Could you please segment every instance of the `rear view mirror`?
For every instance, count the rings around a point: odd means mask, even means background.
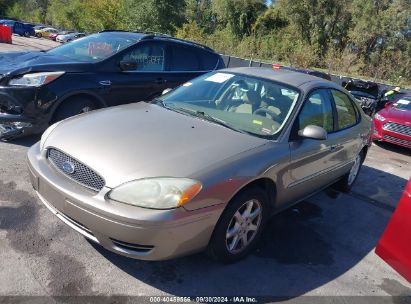
[[[136,70],[137,68],[137,63],[133,61],[120,61],[119,65],[121,70],[124,71]]]
[[[323,128],[318,126],[312,125],[308,125],[303,129],[298,131],[298,134],[300,137],[313,139],[318,140],[326,140],[327,138],[327,131]]]

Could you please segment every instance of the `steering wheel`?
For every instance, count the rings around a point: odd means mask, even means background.
[[[265,114],[267,114],[271,116],[273,120],[279,121],[280,120],[280,116],[271,110],[270,110],[266,108],[260,108],[256,110],[252,113],[255,115],[265,116]]]

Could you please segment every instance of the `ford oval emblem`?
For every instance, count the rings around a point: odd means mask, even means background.
[[[68,174],[73,174],[75,171],[75,167],[73,163],[69,161],[65,161],[62,166],[63,171],[67,173]]]

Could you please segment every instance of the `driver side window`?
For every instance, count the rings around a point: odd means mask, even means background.
[[[136,71],[164,71],[165,61],[164,62],[165,55],[165,51],[163,45],[156,43],[147,43],[140,45],[135,48],[124,55],[121,60],[126,61],[134,62],[137,64]]]
[[[297,120],[298,124],[298,130],[304,129],[307,125],[313,125],[318,126],[324,128],[327,132],[331,132],[334,130],[333,113],[331,101],[327,90],[317,90],[310,94],[310,95],[305,102]]]

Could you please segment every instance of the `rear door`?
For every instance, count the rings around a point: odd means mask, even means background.
[[[360,115],[357,107],[355,106],[353,101],[344,93],[337,90],[331,89],[330,93],[333,99],[335,108],[336,128],[334,136],[337,140],[334,144],[335,148],[333,152],[333,158],[335,174],[340,175],[346,173],[350,168],[354,160],[362,148],[363,139],[361,137]]]
[[[334,147],[338,142],[339,138],[334,134],[335,126],[335,112],[332,105],[333,101],[327,89],[318,89],[311,92],[306,99],[302,108],[294,124],[289,143],[291,158],[289,169],[289,178],[286,185],[287,191],[287,201],[292,202],[299,198],[306,196],[327,185],[332,179],[332,169],[338,162],[335,158],[335,151]],[[325,140],[317,140],[298,137],[298,131],[309,125],[315,125],[324,128],[328,133],[328,138]]]
[[[98,74],[100,86],[107,88],[107,101],[109,106],[146,100],[150,100],[153,96],[160,95],[167,86],[167,82],[165,70],[166,68],[166,47],[163,42],[155,41],[149,41],[140,43],[129,50],[116,57],[113,68],[115,70],[111,72],[104,72]],[[134,62],[136,66],[135,70],[122,71],[119,66],[121,61]]]
[[[196,77],[205,73],[204,69],[202,65],[201,56],[201,50],[196,47],[181,44],[172,42],[168,42],[169,58],[169,63],[167,67],[167,71],[166,75],[168,88],[173,88],[178,86]]]

